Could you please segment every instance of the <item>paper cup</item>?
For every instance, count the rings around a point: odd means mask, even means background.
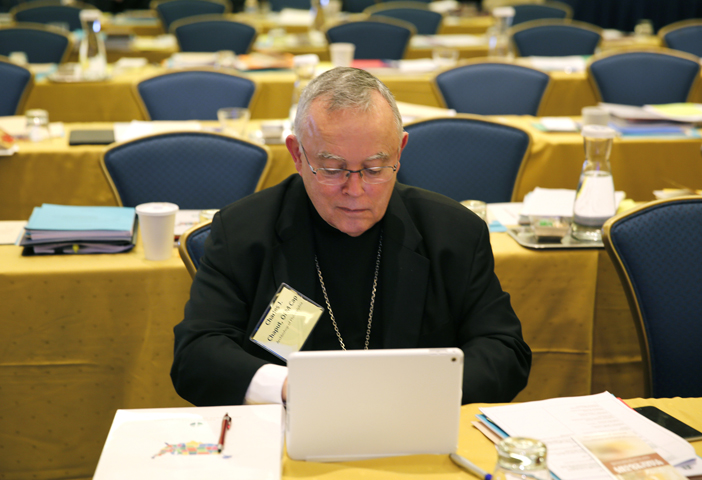
[[[159,261],[171,258],[173,251],[175,219],[179,207],[172,203],[167,203],[156,202],[137,205],[136,210],[139,220],[142,242],[145,254],[145,259],[150,260]]]
[[[331,61],[334,67],[350,67],[354,58],[355,49],[355,45],[351,43],[333,43],[329,45]]]

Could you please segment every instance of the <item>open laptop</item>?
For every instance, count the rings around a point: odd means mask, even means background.
[[[320,461],[347,461],[380,457],[416,454],[446,454],[457,450],[459,423],[462,392],[463,352],[456,348],[404,349],[301,352],[293,353],[289,359],[286,429],[287,452],[290,457],[297,460]]]

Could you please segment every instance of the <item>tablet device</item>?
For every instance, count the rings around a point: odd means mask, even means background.
[[[106,145],[115,142],[114,130],[110,129],[111,130],[74,130],[70,132],[69,141],[69,145]]]
[[[288,378],[286,432],[287,453],[295,460],[319,461],[347,461],[392,456],[416,454],[447,454],[457,449],[462,389],[463,367],[463,352],[456,348],[406,349],[297,352],[288,359]]]

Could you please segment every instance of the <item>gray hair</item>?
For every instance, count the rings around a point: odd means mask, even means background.
[[[347,67],[338,67],[321,74],[310,82],[301,95],[298,105],[294,123],[294,132],[300,138],[309,117],[309,109],[314,100],[323,96],[327,103],[326,108],[328,112],[350,109],[357,109],[364,112],[370,111],[374,107],[372,93],[377,90],[388,103],[392,110],[398,133],[398,138],[402,137],[403,129],[401,116],[393,95],[383,83],[371,74],[363,70]]]

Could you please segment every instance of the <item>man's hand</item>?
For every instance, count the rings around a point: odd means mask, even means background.
[[[287,399],[287,385],[288,381],[287,376],[282,386],[281,397],[284,404],[285,404]]]

